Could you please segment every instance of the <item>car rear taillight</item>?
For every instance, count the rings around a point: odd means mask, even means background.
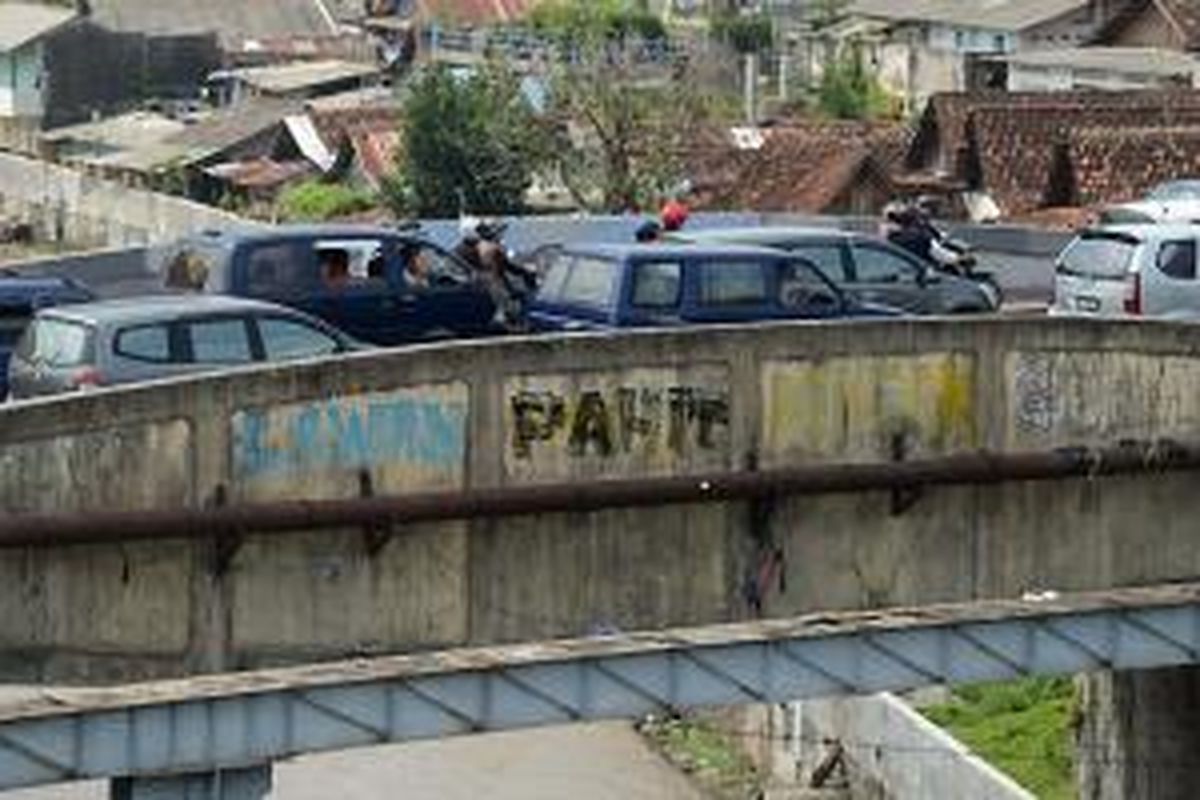
[[[84,367],[73,372],[70,377],[70,382],[73,387],[77,389],[84,389],[97,387],[103,384],[103,377],[100,371],[94,367]]]
[[[1135,275],[1129,275],[1126,279],[1126,293],[1123,300],[1123,309],[1125,313],[1133,315],[1142,315],[1142,297],[1141,286],[1139,276]]]

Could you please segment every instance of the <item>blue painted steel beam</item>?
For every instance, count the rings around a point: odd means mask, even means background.
[[[810,615],[792,619],[392,657],[142,684],[103,690],[62,690],[0,711],[0,789],[80,779],[201,772],[257,764],[309,752],[606,718],[634,717],[661,710],[785,701],[821,696],[903,690],[923,686],[1108,669],[1138,669],[1200,663],[1200,583],[1069,596],[1048,601],[995,601],[883,611]]]

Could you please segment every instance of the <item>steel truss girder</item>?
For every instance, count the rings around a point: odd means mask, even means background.
[[[663,710],[796,700],[808,697],[904,690],[921,686],[1112,669],[1138,669],[1200,663],[1200,585],[1178,585],[1073,596],[1048,602],[991,601],[880,612],[813,615],[794,619],[393,657],[151,683],[104,690],[64,690],[19,707],[0,710],[0,789],[80,779],[199,772],[262,763],[303,753],[604,718],[627,718]]]

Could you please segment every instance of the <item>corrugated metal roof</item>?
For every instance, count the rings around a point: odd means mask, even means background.
[[[303,61],[286,64],[230,70],[227,74],[263,92],[274,94],[285,94],[308,88],[357,78],[364,79],[381,74],[377,66],[330,59],[312,62]]]
[[[1020,31],[1087,7],[1089,0],[948,0],[857,0],[850,6],[850,13],[859,16],[900,21],[936,22],[971,28],[1006,31]]]
[[[215,32],[226,47],[238,47],[248,40],[298,36],[327,36],[339,33],[330,17],[323,13],[317,0],[91,0],[92,20],[109,29],[157,34],[187,34]]]
[[[1168,76],[1179,75],[1189,75],[1200,70],[1200,62],[1185,53],[1155,48],[1097,47],[1051,49],[1012,54],[998,59],[1022,66],[1053,68],[1067,68]]]
[[[0,3],[0,51],[10,51],[49,33],[74,19],[77,15],[72,9],[28,3],[14,2]]]

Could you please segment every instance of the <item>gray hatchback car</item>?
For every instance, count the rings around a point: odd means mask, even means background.
[[[266,302],[223,296],[157,295],[49,308],[38,312],[22,336],[9,364],[9,396],[16,399],[188,374],[267,361],[279,361],[328,355],[357,349],[357,345],[340,331],[301,312]]]
[[[781,249],[803,257],[820,268],[833,283],[858,301],[886,305],[916,314],[949,314],[991,312],[998,308],[999,299],[993,287],[977,281],[940,271],[913,255],[887,242],[865,234],[829,229],[780,226],[705,229],[670,234],[671,240],[709,244],[744,244]]]

